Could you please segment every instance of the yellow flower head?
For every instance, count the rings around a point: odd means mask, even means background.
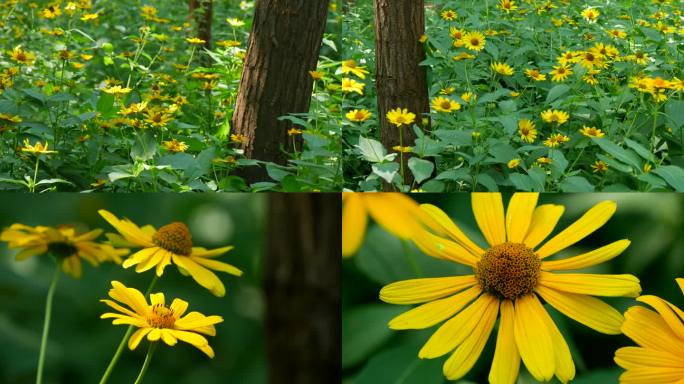
[[[453,10],[449,9],[448,9],[441,11],[440,15],[442,19],[447,21],[451,21],[455,20],[458,16],[457,12]]]
[[[185,152],[189,147],[185,142],[179,141],[177,139],[173,139],[169,141],[165,141],[162,143],[163,147],[169,151],[174,153]]]
[[[477,95],[472,92],[468,92],[470,91],[466,92],[465,92],[460,96],[463,101],[467,103],[474,102],[476,99],[477,101]]]
[[[554,66],[552,71],[549,72],[552,76],[551,80],[554,82],[560,82],[565,81],[568,77],[570,75],[573,73],[572,69],[565,65],[561,65],[557,66]]]
[[[595,127],[590,127],[584,126],[582,127],[584,128],[580,129],[580,133],[584,136],[590,138],[594,138],[594,137],[598,138],[606,136],[605,135],[605,134],[602,130]]]
[[[605,162],[601,160],[596,160],[591,166],[593,173],[606,173],[609,167],[608,166]]]
[[[558,133],[550,135],[544,142],[544,145],[550,148],[554,148],[570,140],[568,136],[561,134]]]
[[[346,74],[351,73],[362,79],[365,79],[365,75],[369,73],[365,66],[360,66],[353,60],[344,60],[341,65],[341,73]]]
[[[358,110],[354,109],[356,110],[351,110],[346,114],[346,118],[351,121],[356,122],[362,122],[368,119],[372,116],[371,112],[365,109]]]
[[[144,121],[154,127],[165,127],[168,123],[174,119],[173,112],[165,108],[159,107],[152,108],[148,108],[144,110],[145,119]]]
[[[36,57],[35,55],[29,52],[22,49],[21,46],[16,46],[13,50],[8,52],[12,60],[20,64],[27,65],[31,65],[35,61]]]
[[[550,123],[554,123],[558,125],[561,125],[567,122],[569,118],[569,114],[561,110],[549,109],[541,112],[541,117],[544,122]]]
[[[191,44],[194,45],[201,45],[206,43],[206,41],[202,39],[196,37],[192,37],[190,38],[186,38],[186,41]]]
[[[80,19],[83,21],[88,21],[97,19],[99,17],[99,13],[94,13],[90,14],[84,14]]]
[[[542,81],[546,80],[546,75],[541,73],[539,70],[535,69],[526,69],[525,71],[525,75],[532,80],[537,81]]]
[[[120,95],[131,93],[132,89],[127,87],[123,87],[119,85],[114,85],[116,86],[112,86],[102,89],[102,91],[109,94]]]
[[[294,128],[290,128],[287,132],[288,136],[294,136],[302,134],[303,131],[299,129],[292,127]]]
[[[518,132],[522,141],[530,144],[534,142],[537,136],[536,126],[534,122],[528,119],[523,119],[518,122]]]
[[[134,351],[145,336],[149,342],[157,342],[161,340],[169,346],[173,346],[180,340],[193,345],[212,359],[215,354],[204,335],[216,336],[215,324],[223,322],[223,318],[219,316],[207,316],[195,311],[186,314],[189,305],[186,301],[175,298],[167,308],[164,293],[151,293],[149,305],[143,294],[135,288],[130,288],[117,281],[111,281],[112,287],[108,295],[114,300],[104,299],[100,301],[117,311],[101,314],[102,319],[112,318],[115,325],[130,325],[138,329],[130,337],[128,341],[128,348]]]
[[[442,95],[449,95],[455,92],[456,88],[452,86],[448,86],[441,89],[439,92]]]
[[[564,211],[564,206],[553,204],[537,205],[538,193],[518,193],[513,195],[505,211],[501,193],[473,193],[471,197],[473,214],[486,243],[484,247],[474,242],[438,207],[426,203],[420,207],[436,222],[414,233],[412,240],[427,255],[473,268],[470,275],[415,279],[395,282],[382,288],[380,298],[387,303],[403,305],[421,304],[389,321],[389,327],[394,330],[425,329],[443,322],[419,351],[418,357],[424,359],[436,358],[449,354],[442,368],[447,380],[457,380],[465,376],[476,363],[499,318],[495,352],[489,375],[489,383],[514,383],[517,379],[521,361],[536,381],[549,382],[555,375],[561,383],[571,381],[575,375],[575,366],[567,343],[544,306],[542,300],[563,314],[601,333],[620,334],[623,320],[621,313],[595,296],[636,297],[641,291],[639,280],[631,275],[563,273],[600,264],[621,254],[631,243],[627,239],[619,240],[592,251],[567,258],[548,260],[555,255],[590,235],[606,223],[617,209],[613,201],[601,201],[572,224],[545,241],[554,230]]]
[[[25,139],[23,143],[23,147],[21,149],[22,152],[26,152],[36,154],[53,154],[58,152],[54,151],[48,149],[48,143],[46,142],[44,146],[41,142],[36,142],[36,145],[31,145],[29,139]]]
[[[241,27],[245,25],[245,22],[239,19],[235,18],[227,18],[226,21],[233,27],[237,28]]]
[[[364,83],[361,83],[349,78],[343,78],[342,81],[341,88],[343,92],[348,93],[352,92],[357,93],[362,96],[365,85]]]
[[[412,147],[408,146],[400,146],[396,145],[398,146],[393,146],[392,149],[396,152],[405,153],[409,153],[412,151]]]
[[[587,21],[594,22],[597,20],[600,15],[600,13],[597,9],[589,7],[591,8],[589,8],[584,9],[581,13],[582,17],[584,17]]]
[[[390,110],[387,114],[386,117],[390,123],[395,125],[400,128],[403,125],[408,125],[412,124],[415,120],[416,115],[410,112],[405,108],[403,109],[399,108]]]
[[[212,270],[224,272],[237,276],[242,276],[242,271],[231,265],[213,259],[231,250],[233,246],[228,246],[211,250],[193,246],[192,237],[186,225],[179,222],[175,222],[156,229],[149,225],[140,227],[128,219],[120,219],[106,210],[98,210],[99,214],[117,230],[122,235],[110,234],[106,235],[113,244],[122,244],[132,248],[142,248],[122,262],[125,269],[136,265],[135,272],[140,273],[155,268],[157,277],[162,275],[166,266],[173,263],[185,274],[189,274],[198,284],[212,292],[216,296],[221,297],[225,296],[225,286]]]
[[[513,158],[515,159],[511,159],[507,164],[507,167],[510,169],[514,169],[518,167],[520,165],[521,161],[521,160],[517,158]]]
[[[481,51],[484,47],[486,43],[485,37],[482,33],[475,31],[467,33],[462,38],[464,46],[468,49],[476,51]]]
[[[230,138],[231,142],[241,144],[246,142],[247,141],[247,137],[245,135],[241,134],[231,134]]]
[[[497,73],[504,76],[509,76],[513,75],[514,71],[512,67],[505,63],[499,62],[492,62],[490,66],[491,66],[492,70],[493,70]]]
[[[460,110],[462,106],[457,102],[448,98],[443,97],[439,96],[432,99],[432,108],[438,112],[442,112],[449,113],[453,111]]]
[[[515,5],[515,1],[509,0],[499,0],[499,5],[498,3],[497,7],[508,14],[509,13],[516,10],[517,6]]]
[[[321,80],[323,79],[325,74],[323,72],[313,71],[309,71],[309,73],[312,79],[316,81]]]
[[[53,19],[61,15],[61,9],[59,5],[60,4],[56,2],[47,6],[47,7],[40,11],[40,16],[47,19]]]

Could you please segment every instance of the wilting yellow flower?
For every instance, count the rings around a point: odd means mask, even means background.
[[[408,125],[412,124],[415,120],[416,114],[409,112],[407,108],[401,109],[402,108],[397,108],[389,111],[386,115],[387,120],[392,124],[397,125],[395,126],[400,127],[403,125]]]
[[[129,249],[117,249],[107,244],[101,244],[93,241],[101,235],[102,230],[98,229],[85,233],[77,233],[74,227],[65,225],[54,228],[53,227],[39,226],[33,227],[21,224],[14,224],[0,233],[0,241],[7,242],[10,249],[22,249],[15,257],[20,261],[35,256],[47,254],[53,254],[63,271],[73,277],[78,278],[82,275],[82,259],[95,267],[104,262],[114,262],[118,264],[122,261],[121,257],[129,253]]]
[[[518,132],[520,136],[521,140],[527,143],[533,143],[537,137],[537,133],[536,126],[534,122],[528,119],[521,119],[518,123]]]
[[[472,50],[477,51],[481,51],[484,47],[486,43],[485,37],[482,33],[475,31],[467,33],[463,36],[462,41],[466,48]]]
[[[580,129],[580,133],[584,136],[590,138],[594,138],[594,137],[598,138],[606,136],[605,135],[605,134],[602,130],[595,127],[590,127],[584,126],[582,127],[584,128]]]
[[[441,12],[440,15],[442,19],[447,21],[451,21],[455,20],[458,16],[456,11],[450,9],[446,9]]]
[[[242,276],[242,271],[231,265],[213,259],[231,250],[232,245],[211,250],[193,246],[192,237],[186,225],[180,222],[176,222],[163,226],[157,230],[149,225],[141,227],[127,219],[120,219],[106,210],[98,210],[99,214],[117,230],[123,237],[113,234],[107,234],[113,244],[123,244],[129,247],[143,248],[129,257],[123,263],[124,268],[136,266],[135,271],[139,273],[155,268],[157,277],[162,275],[166,266],[173,263],[185,274],[189,274],[198,284],[212,292],[216,296],[221,297],[225,295],[225,286],[212,270],[224,272],[237,276]]]
[[[3,121],[11,123],[20,123],[23,121],[21,117],[13,115],[0,113],[0,121]]]
[[[362,83],[361,83],[349,78],[343,78],[342,81],[341,87],[342,91],[346,93],[353,92],[360,94],[358,95],[363,95],[363,90],[366,84]]]
[[[546,75],[541,73],[539,70],[535,69],[526,69],[525,71],[525,75],[529,78],[536,81],[542,81],[546,80]]]
[[[556,123],[557,125],[561,125],[568,121],[569,117],[568,113],[561,110],[549,109],[541,112],[541,116],[542,120],[548,123]]]
[[[184,142],[176,140],[178,139],[173,139],[171,140],[162,142],[163,147],[167,149],[169,151],[175,153],[184,152],[190,147]]]
[[[204,335],[215,336],[216,332],[214,325],[223,322],[223,318],[219,316],[207,316],[195,311],[186,314],[189,305],[186,301],[176,298],[167,308],[164,293],[151,293],[149,305],[143,294],[135,288],[127,287],[117,281],[111,281],[112,287],[108,294],[113,300],[103,299],[102,302],[117,311],[117,313],[109,312],[101,315],[102,319],[113,318],[112,324],[119,325],[129,325],[138,328],[130,337],[128,341],[128,348],[134,351],[145,336],[149,342],[157,342],[161,340],[169,346],[173,346],[180,340],[193,345],[212,359],[215,354]]]
[[[341,73],[344,74],[352,73],[362,79],[365,79],[365,75],[369,73],[365,66],[360,66],[353,60],[344,60],[341,65]]]
[[[584,9],[581,13],[581,15],[587,20],[591,22],[595,22],[598,18],[600,16],[600,12],[596,9],[592,7]]]
[[[36,154],[53,154],[58,152],[54,151],[48,149],[48,143],[46,142],[44,146],[41,142],[36,142],[36,145],[31,145],[28,138],[23,141],[23,146],[21,149],[22,152],[26,152]]]
[[[499,0],[499,4],[497,5],[497,9],[498,8],[506,12],[506,13],[510,13],[511,11],[515,11],[517,8],[516,4],[515,6],[515,1],[509,0]]]
[[[457,102],[448,98],[443,97],[439,96],[441,97],[436,97],[432,99],[432,108],[438,112],[442,112],[449,113],[453,111],[460,110],[462,106]]]
[[[515,159],[511,159],[507,164],[507,167],[510,169],[514,169],[518,167],[520,165],[521,161],[521,160],[517,158],[513,158]]]
[[[603,161],[601,160],[596,160],[591,166],[592,170],[593,168],[593,173],[606,172],[607,172],[608,168],[609,168],[607,164]]]
[[[438,92],[442,95],[449,95],[454,93],[456,89],[455,87],[451,86],[447,87],[444,87]]]
[[[556,66],[552,67],[555,68],[549,73],[553,76],[551,80],[554,82],[560,82],[565,81],[568,77],[570,75],[573,73],[572,69],[564,65],[559,65],[561,66]]]
[[[684,316],[684,312],[676,306],[656,296],[650,295],[640,296],[637,300],[651,307],[652,309],[641,306],[634,306],[625,311],[625,320],[621,329],[624,334],[636,343],[639,347],[624,347],[617,350],[614,359],[617,364],[626,370],[620,377],[620,383],[625,384],[658,383],[681,383],[684,379]],[[684,295],[684,279],[677,277],[676,282]]]
[[[471,267],[472,275],[405,280],[386,285],[380,292],[381,300],[393,304],[423,304],[389,321],[389,327],[396,330],[428,328],[445,321],[430,338],[417,355],[421,358],[435,358],[451,353],[442,368],[447,379],[456,380],[466,375],[479,358],[498,318],[500,318],[496,346],[488,382],[496,384],[516,383],[521,359],[535,380],[550,381],[554,375],[562,382],[568,382],[575,377],[575,366],[565,339],[542,304],[540,298],[565,315],[601,333],[619,334],[623,319],[621,313],[594,296],[619,297],[637,297],[641,290],[638,279],[631,275],[585,274],[553,272],[576,270],[600,264],[617,256],[629,246],[630,240],[619,240],[595,250],[569,258],[548,260],[553,256],[585,238],[606,223],[617,209],[613,201],[604,201],[594,206],[574,223],[540,246],[553,231],[564,210],[563,206],[552,204],[537,206],[538,193],[516,193],[509,201],[506,213],[500,193],[472,193],[472,207],[476,222],[487,243],[484,249],[474,242],[438,207],[426,203],[420,207],[438,224],[427,230],[414,232],[413,241],[427,255]]]
[[[196,37],[192,37],[190,38],[189,38],[184,39],[189,43],[193,45],[201,45],[205,43],[206,43],[206,41],[202,39]]]
[[[21,46],[16,46],[13,50],[8,52],[12,60],[18,63],[26,65],[31,65],[35,61],[36,57],[35,55],[29,52],[22,49]]]
[[[355,110],[351,110],[345,115],[348,120],[355,122],[362,122],[368,119],[372,116],[371,112],[365,109],[358,110],[354,109]]]
[[[513,75],[514,71],[512,67],[505,63],[499,62],[492,62],[490,66],[491,66],[492,70],[493,70],[497,73],[504,76],[509,76]]]

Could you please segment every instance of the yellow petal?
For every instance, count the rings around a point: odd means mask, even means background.
[[[572,293],[596,296],[619,297],[637,297],[641,291],[639,281],[634,275],[580,274],[560,274],[541,271],[538,285],[539,284],[553,289]]]
[[[192,330],[198,328],[202,328],[210,325],[214,325],[220,323],[225,320],[220,316],[212,315],[214,316],[205,316],[197,312],[192,312],[185,317],[176,321],[175,324],[178,329],[185,330]]]
[[[403,239],[409,239],[421,226],[419,221],[422,214],[417,203],[409,197],[400,193],[365,193],[363,197],[366,209],[372,218],[381,226],[386,230],[396,236]]]
[[[435,278],[412,279],[396,282],[383,287],[380,292],[380,299],[388,303],[395,304],[412,304],[421,303],[438,299],[451,295],[477,284],[477,281],[472,274],[467,276],[458,276]]]
[[[163,342],[170,346],[174,346],[177,342],[177,338],[173,335],[173,332],[169,329],[162,329],[161,332],[161,338]]]
[[[490,246],[494,246],[506,242],[504,211],[501,193],[487,192],[477,192],[471,194],[472,209],[477,223],[483,235]]]
[[[489,382],[493,384],[514,384],[518,376],[520,363],[520,356],[515,343],[514,330],[514,321],[515,315],[513,303],[509,300],[502,300],[500,311],[501,313],[495,351],[489,375]]]
[[[150,302],[151,306],[160,305],[165,306],[165,297],[164,293],[160,292],[158,293],[154,293],[150,294]]]
[[[658,313],[641,306],[635,306],[628,309],[625,313],[625,321],[622,327],[622,332],[640,346],[650,349],[662,350],[680,356],[684,355],[684,344],[681,340],[677,340],[677,337]]]
[[[173,254],[167,250],[161,249],[160,248],[160,252],[163,252],[161,260],[157,263],[155,272],[158,277],[162,277],[165,267],[172,263],[171,262]]]
[[[555,375],[562,383],[566,383],[573,379],[576,373],[574,363],[568,346],[564,338],[551,318],[544,309],[544,314],[542,317],[547,328],[549,330],[552,341],[555,358]]]
[[[540,248],[536,252],[539,257],[542,258],[552,255],[576,243],[595,231],[606,223],[612,216],[615,212],[617,207],[616,203],[612,201],[603,201],[594,206],[576,221],[564,230],[555,236]]]
[[[523,243],[531,222],[533,213],[537,204],[539,193],[515,193],[509,201],[506,216],[506,230],[508,242],[519,243]]]
[[[173,310],[174,316],[180,319],[186,311],[189,305],[189,303],[188,302],[181,299],[175,298],[171,304],[169,309]]]
[[[644,368],[628,370],[620,376],[620,384],[642,384],[646,383],[651,384],[673,384],[671,383],[680,384],[684,377],[684,368]]]
[[[128,257],[123,263],[122,266],[125,268],[130,268],[130,267],[141,263],[147,261],[151,257],[158,251],[162,249],[160,247],[154,246],[155,247],[146,248],[142,249]]]
[[[120,220],[113,214],[105,210],[99,210],[98,213],[118,231],[123,235],[126,240],[142,247],[151,247],[156,246],[152,240],[152,236],[140,229],[137,225],[126,219]]]
[[[156,248],[157,252],[152,253],[146,260],[137,265],[135,269],[136,273],[142,273],[157,266],[163,259],[166,253],[166,251],[161,248]]]
[[[467,337],[456,349],[452,355],[448,358],[443,367],[443,372],[448,380],[456,380],[461,378],[466,375],[476,362],[480,355],[490,335],[496,321],[499,305],[498,299],[492,299],[484,310],[475,329]]]
[[[345,258],[351,256],[357,252],[363,241],[367,226],[367,214],[360,196],[354,193],[345,193],[346,197],[344,203],[342,214],[342,254]]]
[[[673,309],[671,304],[661,298],[651,295],[637,297],[637,301],[639,301],[648,304],[656,310],[674,333],[684,342],[684,325],[678,315]]]
[[[430,204],[423,204],[419,207],[430,216],[439,227],[434,229],[448,236],[457,243],[468,250],[471,254],[480,255],[485,251],[469,239],[462,231],[448,216],[448,215],[439,208]]]
[[[551,234],[564,211],[564,207],[560,205],[547,204],[536,207],[533,214],[527,235],[525,237],[524,242],[529,248],[534,249]]]
[[[498,305],[498,299],[488,294],[484,294],[457,315],[443,324],[430,338],[419,352],[419,358],[433,358],[441,356],[448,353],[461,344],[473,331],[490,305]]]
[[[633,369],[643,367],[675,367],[684,368],[684,357],[675,355],[669,352],[659,350],[636,347],[624,347],[617,350],[615,354],[615,362],[621,367],[625,369]]]
[[[454,242],[445,238],[440,237],[421,229],[417,231],[412,240],[421,251],[427,255],[437,258],[451,261],[470,266],[475,266],[481,257],[472,254],[465,248]]]
[[[173,330],[173,335],[179,339],[196,347],[206,353],[201,347],[208,346],[208,341],[202,336],[198,334],[192,332],[176,330]],[[213,357],[213,354],[209,355],[211,357]]]
[[[684,278],[679,278],[675,279],[680,288],[680,289],[682,292],[683,295],[684,293]]]
[[[599,332],[607,334],[621,334],[620,328],[624,320],[623,316],[614,308],[599,299],[588,296],[561,292],[542,286],[537,286],[536,291],[544,300],[556,309],[567,316]]]
[[[218,297],[223,297],[225,294],[225,287],[219,278],[210,270],[198,264],[188,257],[173,254],[172,258],[174,263],[185,270],[198,284],[207,289],[213,294]]]
[[[152,328],[150,332],[148,333],[147,338],[149,341],[153,342],[158,341],[161,337],[161,330],[158,328]]]
[[[631,243],[629,240],[623,239],[612,243],[585,254],[559,260],[547,261],[542,261],[542,269],[547,271],[560,270],[571,270],[585,268],[605,262],[621,254]]]
[[[118,301],[130,307],[135,313],[142,315],[146,315],[148,308],[147,301],[140,291],[133,288],[126,287],[121,283],[117,281],[112,281],[111,283],[113,288],[109,292],[109,296]]]
[[[128,341],[128,346],[130,350],[134,350],[138,346],[140,342],[152,329],[153,328],[139,328],[141,329],[136,330],[130,337]]]
[[[401,314],[393,319],[389,322],[389,327],[396,330],[411,329],[422,329],[430,327],[446,319],[451,317],[459,311],[478,296],[482,291],[478,284],[466,290],[453,296],[427,303]]]
[[[236,276],[241,276],[243,272],[239,269],[230,264],[222,262],[215,260],[207,259],[199,257],[192,257],[191,255],[191,259],[201,265],[212,270],[223,272]]]
[[[538,381],[548,381],[553,377],[555,370],[555,361],[552,338],[549,330],[542,317],[545,313],[545,311],[535,294],[528,294],[515,300],[515,308],[514,331],[515,339],[521,358],[531,375]]]
[[[48,251],[48,247],[45,245],[39,245],[37,246],[23,249],[23,250],[16,254],[15,259],[18,261],[22,261],[34,256],[42,254]]]

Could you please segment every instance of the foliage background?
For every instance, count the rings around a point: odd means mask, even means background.
[[[382,303],[377,296],[381,287],[392,282],[419,277],[436,277],[471,273],[470,268],[426,256],[413,246],[402,242],[373,223],[369,228],[363,246],[353,258],[343,261],[343,384],[387,383],[445,383],[441,366],[449,355],[434,360],[420,360],[417,356],[419,350],[438,326],[420,331],[392,331],[387,326],[388,321],[410,307]],[[554,233],[558,233],[596,203],[605,200],[615,200],[619,206],[617,212],[609,222],[593,234],[560,254],[564,257],[576,255],[624,238],[630,239],[632,243],[624,253],[611,261],[588,269],[589,273],[634,274],[640,279],[644,294],[655,294],[682,308],[684,300],[673,278],[684,276],[684,219],[684,196],[677,194],[542,194],[539,203],[553,203],[565,205],[566,211]],[[546,306],[568,342],[577,368],[576,383],[616,383],[621,370],[613,362],[614,351],[621,346],[634,345],[626,336],[603,336]],[[476,243],[485,244],[472,216],[469,194],[440,195],[434,194],[414,194],[413,198],[422,203],[430,203],[441,207]],[[486,383],[493,355],[496,337],[493,332],[478,362],[461,383]],[[606,300],[622,312],[637,302],[621,298]],[[536,382],[522,366],[518,384]]]
[[[199,195],[158,194],[100,195],[52,194],[38,197],[20,194],[2,194],[0,198],[0,228],[16,222],[33,225],[56,225],[69,223],[89,228],[103,228],[107,233],[114,230],[97,213],[97,209],[107,209],[119,216],[126,216],[140,225],[149,223],[157,227],[173,221],[183,221],[189,225],[195,245],[215,247],[231,244],[236,248],[219,259],[243,269],[244,275],[239,278],[220,273],[219,277],[227,287],[225,298],[215,297],[188,277],[182,276],[174,266],[169,266],[152,292],[164,292],[168,301],[177,296],[190,302],[190,309],[209,315],[221,315],[225,321],[217,326],[217,336],[207,338],[217,354],[213,361],[187,343],[158,348],[144,381],[148,383],[266,383],[267,371],[262,320],[264,309],[261,279],[266,199],[261,196],[241,194]],[[56,292],[46,362],[45,383],[97,383],[125,331],[126,326],[113,326],[110,321],[98,319],[108,308],[97,300],[106,298],[112,279],[144,291],[153,277],[150,273],[139,274],[112,264],[105,264],[96,269],[85,264],[83,277],[78,281],[63,274]],[[33,382],[37,363],[46,294],[55,266],[48,257],[36,257],[23,262],[15,261],[3,242],[0,246],[0,346],[0,382],[8,384]],[[146,352],[146,341],[134,351],[125,350],[109,382],[114,383],[132,382],[140,369]]]

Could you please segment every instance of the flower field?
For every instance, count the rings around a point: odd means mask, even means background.
[[[363,26],[373,22],[373,2],[360,1],[344,15],[352,33],[344,35],[344,54],[353,68],[348,81],[361,84],[345,101],[344,143],[345,189],[357,191],[389,190],[439,192],[490,190],[558,191],[563,192],[684,190],[684,129],[684,94],[682,2],[666,0],[632,1],[583,1],[488,0],[482,1],[429,1],[425,3],[425,34],[416,38],[427,56],[420,66],[426,70],[430,114],[408,109],[405,105],[394,105],[388,113],[379,114],[374,77],[376,64],[373,30]],[[386,120],[405,134],[409,128],[417,139],[390,147],[383,145],[378,125]]]

